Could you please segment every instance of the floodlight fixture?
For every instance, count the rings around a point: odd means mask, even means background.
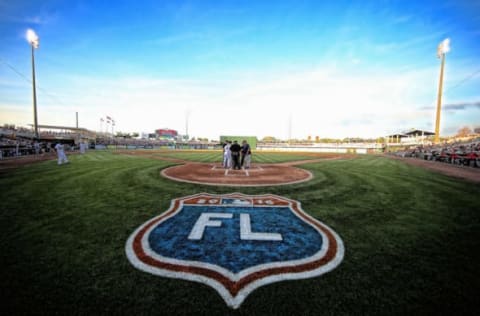
[[[33,48],[38,48],[39,46],[39,38],[37,34],[32,29],[28,29],[26,35],[27,41],[31,44]]]
[[[443,55],[450,51],[450,40],[451,39],[447,38],[441,42],[438,46],[437,51],[437,56],[438,58],[442,58]]]

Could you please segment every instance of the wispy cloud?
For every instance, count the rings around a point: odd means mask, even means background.
[[[409,22],[413,17],[413,15],[402,15],[393,18],[392,21],[393,24],[399,24]]]
[[[152,40],[147,41],[148,44],[165,45],[170,45],[184,42],[201,41],[215,41],[228,40],[237,36],[241,36],[253,31],[253,28],[246,26],[248,27],[243,27],[227,29],[219,30],[203,29],[205,30],[192,31],[180,33],[175,33],[172,35],[168,35],[151,39]]]
[[[50,16],[38,16],[40,15],[36,16],[24,17],[22,21],[31,24],[36,24],[38,25],[47,24],[51,21],[52,17]]]
[[[480,109],[480,101],[476,101],[472,102],[464,102],[450,103],[442,105],[442,109],[448,111],[461,111],[465,110],[474,109],[475,108]],[[436,108],[436,106],[426,106],[421,108],[423,110],[432,110]]]
[[[203,36],[201,33],[195,32],[189,32],[185,33],[181,33],[169,36],[161,37],[153,39],[147,42],[150,44],[165,45],[169,45],[181,42],[188,41],[196,40],[200,40]]]
[[[9,15],[6,13],[1,14],[0,12],[0,22],[17,23],[27,24],[34,25],[44,25],[52,23],[57,17],[55,16],[57,15],[49,14],[44,14],[31,16],[19,15]]]
[[[384,53],[405,50],[413,47],[417,47],[419,44],[432,42],[432,41],[440,39],[444,33],[442,30],[437,32],[431,33],[424,35],[420,35],[413,37],[409,40],[405,41],[399,41],[384,43],[372,43],[373,49],[379,52]]]
[[[459,110],[465,110],[469,109],[474,108],[480,109],[480,101],[475,101],[477,102],[467,102],[451,103],[443,105],[442,108],[446,110],[450,110],[454,111]]]
[[[50,10],[48,4],[38,3],[38,4],[34,1],[20,1],[0,0],[0,23],[17,23],[35,25],[42,25],[49,24],[58,18],[58,10]]]

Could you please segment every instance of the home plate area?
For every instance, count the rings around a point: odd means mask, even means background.
[[[257,165],[258,166],[253,166],[247,169],[242,168],[241,170],[229,169],[224,168],[222,165],[218,164],[219,165],[213,165],[211,169],[211,170],[223,172],[225,176],[242,176],[242,175],[246,176],[250,176],[251,171],[252,172],[259,172],[264,170],[261,166]]]
[[[304,182],[311,179],[312,175],[309,171],[288,165],[276,164],[257,164],[253,165],[248,169],[235,170],[231,169],[225,169],[219,164],[195,163],[188,163],[183,165],[175,166],[162,170],[161,175],[172,180],[177,181],[209,185],[234,186],[268,186],[292,184]]]

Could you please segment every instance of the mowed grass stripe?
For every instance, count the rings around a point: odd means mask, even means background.
[[[153,159],[90,151],[85,156],[69,155],[70,164],[57,166],[55,161],[47,161],[0,174],[2,210],[0,214],[1,279],[5,289],[3,310],[10,314],[68,314],[74,305],[77,314],[152,314],[160,311],[164,314],[255,315],[318,315],[319,309],[330,314],[467,314],[477,311],[477,295],[479,291],[480,241],[479,186],[434,173],[385,158],[368,156],[345,160],[331,160],[301,165],[315,175],[310,182],[287,186],[256,188],[228,188],[193,185],[174,182],[160,177],[160,171],[173,163]],[[299,200],[305,210],[334,229],[344,241],[346,250],[344,262],[336,269],[318,278],[272,284],[255,290],[237,311],[229,310],[215,291],[201,284],[158,277],[137,270],[130,265],[123,252],[126,239],[140,224],[168,209],[172,198],[203,192],[224,193],[237,191],[247,194],[273,193]],[[194,159],[214,159],[203,152]],[[276,154],[267,159],[285,159]]]
[[[366,157],[352,161],[331,161],[304,166],[314,173],[317,179],[320,173],[322,181],[313,183],[319,190],[300,189],[297,196],[303,201],[304,208],[334,228],[344,240],[347,251],[343,269],[338,269],[339,276],[331,280],[338,286],[338,295],[344,301],[356,302],[358,308],[347,313],[363,314],[382,313],[386,310],[400,314],[406,311],[429,312],[446,308],[460,308],[464,313],[469,311],[464,305],[474,304],[474,294],[480,287],[479,278],[475,271],[480,261],[479,255],[470,251],[479,246],[479,187],[384,158]],[[340,290],[350,286],[361,290],[352,297]],[[298,287],[298,296],[309,294]],[[320,281],[319,286],[333,287]],[[468,264],[471,259],[475,264]]]
[[[67,155],[68,157],[72,156],[78,156],[77,159],[80,159],[92,161],[97,161],[106,160],[110,159],[110,156],[108,152],[99,151],[89,150],[84,154],[72,155],[68,155],[68,152]]]
[[[53,160],[34,167],[28,173],[26,169],[1,179],[3,188],[4,183],[13,188],[17,188],[3,206],[6,212],[2,214],[2,247],[5,251],[5,267],[11,267],[16,271],[8,283],[21,291],[29,283],[32,290],[45,288],[43,298],[37,301],[33,298],[33,303],[31,311],[37,306],[43,306],[42,313],[60,309],[66,311],[65,306],[59,306],[54,298],[58,289],[51,288],[48,284],[55,285],[58,277],[62,279],[61,291],[65,291],[65,304],[74,304],[84,296],[89,297],[89,288],[94,284],[103,283],[96,288],[107,293],[112,276],[106,271],[124,260],[122,252],[127,233],[118,236],[119,231],[131,230],[138,224],[138,220],[128,224],[139,213],[147,213],[140,221],[150,217],[158,206],[145,203],[143,193],[150,196],[164,193],[153,188],[153,192],[131,191],[127,187],[138,183],[148,183],[148,177],[158,177],[159,169],[167,163],[137,159],[135,164],[125,164],[126,159],[118,156],[111,156],[108,164],[102,161],[82,164],[82,158],[72,155],[70,164],[58,166]],[[16,264],[14,253],[30,262],[34,269],[29,273],[23,270],[24,266]],[[92,312],[96,311],[95,303],[101,305],[101,298],[95,294],[91,306]],[[38,176],[32,181],[25,181],[43,170],[47,173],[49,177]],[[135,214],[124,209],[131,200],[134,205]],[[8,228],[3,226],[8,219],[15,219]],[[15,292],[11,304],[16,305],[18,293]],[[27,191],[21,188],[26,182],[30,187]],[[121,184],[122,190],[116,189],[122,181],[127,184]],[[75,284],[67,285],[73,277]],[[104,157],[109,154],[102,154],[98,157]]]
[[[223,157],[222,151],[197,151],[199,152],[193,151],[185,151],[179,150],[177,151],[168,151],[152,152],[152,155],[159,157],[163,157],[179,159],[190,161],[201,162],[217,162],[222,161]]]
[[[176,151],[151,151],[152,155],[159,157],[164,157],[180,159],[190,161],[210,163],[219,162],[223,161],[223,152],[219,150],[197,151],[183,151],[180,150]],[[323,158],[327,155],[321,154],[288,153],[278,152],[271,152],[253,151],[252,156],[252,163],[278,163],[294,161],[315,159],[318,158]],[[328,154],[327,157],[331,157]]]

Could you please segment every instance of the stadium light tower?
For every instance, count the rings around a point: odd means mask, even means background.
[[[38,128],[37,109],[36,91],[35,74],[34,51],[36,49],[39,47],[39,39],[37,35],[33,30],[29,29],[28,28],[26,35],[27,40],[31,46],[31,50],[32,70],[32,77],[33,93],[33,97],[34,119],[34,131],[35,139],[39,138]]]
[[[450,40],[451,39],[447,38],[440,43],[437,49],[437,57],[441,59],[441,64],[439,84],[438,94],[437,101],[436,118],[435,131],[435,135],[434,142],[439,144],[439,130],[440,126],[441,104],[442,100],[443,78],[445,61],[445,57],[446,53],[450,51]]]

